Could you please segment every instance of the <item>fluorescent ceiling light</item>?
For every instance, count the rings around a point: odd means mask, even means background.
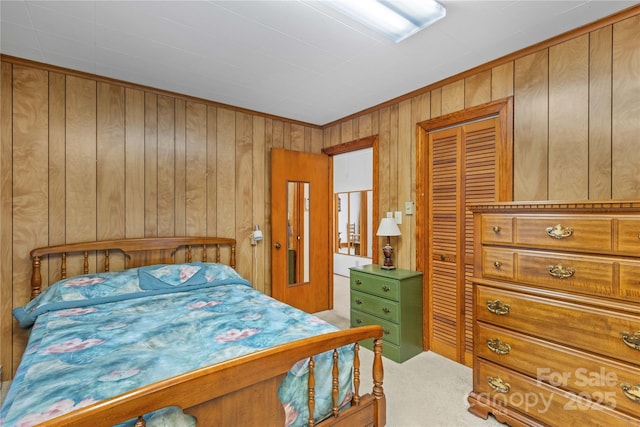
[[[330,6],[351,18],[358,21],[393,40],[397,43],[405,39],[446,16],[446,10],[441,4],[434,0],[335,0],[327,2]]]

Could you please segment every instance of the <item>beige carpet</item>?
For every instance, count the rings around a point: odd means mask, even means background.
[[[384,357],[384,381],[383,385],[387,399],[387,427],[486,427],[505,426],[491,416],[486,420],[477,417],[468,412],[467,394],[472,389],[472,369],[454,362],[433,352],[424,352],[400,364]],[[316,313],[317,316],[342,329],[349,327],[349,306],[348,279],[341,276],[334,276],[334,310]],[[371,366],[373,355],[371,351],[361,348],[361,358],[363,366]],[[363,372],[361,386],[363,392],[372,389],[371,377]]]

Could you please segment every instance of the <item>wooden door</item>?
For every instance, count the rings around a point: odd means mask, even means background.
[[[279,149],[273,149],[271,155],[272,165],[272,197],[271,201],[272,233],[272,294],[274,298],[311,313],[330,309],[333,293],[329,262],[330,246],[329,222],[332,212],[329,194],[330,171],[329,164],[329,157],[325,155]]]
[[[473,273],[473,215],[465,209],[469,203],[511,200],[512,154],[508,108],[509,102],[502,105],[492,105],[481,110],[480,114],[486,114],[486,109],[497,109],[500,115],[462,124],[448,123],[447,120],[460,120],[461,115],[442,118],[430,124],[444,129],[427,132],[423,123],[420,138],[423,150],[419,164],[419,194],[424,190],[425,196],[422,206],[426,218],[418,220],[418,226],[425,229],[418,234],[423,238],[424,260],[420,264],[424,269],[427,279],[425,314],[426,348],[459,362],[471,365],[473,332],[472,323],[472,286],[468,279]]]

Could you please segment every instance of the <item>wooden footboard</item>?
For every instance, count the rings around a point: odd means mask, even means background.
[[[197,418],[197,426],[218,426],[222,424],[230,426],[285,426],[285,411],[278,397],[278,386],[295,363],[306,358],[353,343],[357,349],[354,364],[354,393],[350,408],[341,411],[337,410],[337,391],[334,398],[335,411],[332,417],[321,422],[317,426],[384,426],[386,422],[386,403],[383,388],[382,346],[381,342],[382,328],[378,326],[367,326],[322,335],[286,344],[207,367],[149,385],[77,410],[40,424],[42,426],[108,426],[130,419],[140,418],[140,425],[145,426],[142,415],[169,406],[177,406]],[[371,371],[373,379],[373,388],[370,393],[359,395],[360,371],[357,341],[375,338],[373,365]],[[309,396],[312,405],[315,391],[313,387],[313,376],[310,376]],[[337,382],[337,372],[332,376]]]

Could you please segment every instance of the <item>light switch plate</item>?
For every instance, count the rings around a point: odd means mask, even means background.
[[[396,211],[395,214],[395,222],[398,224],[402,224],[402,212],[398,211]]]

